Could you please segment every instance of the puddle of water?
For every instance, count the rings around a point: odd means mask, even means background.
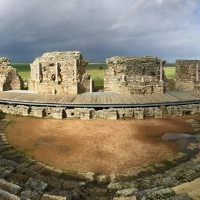
[[[178,144],[179,151],[181,151],[185,153],[188,153],[188,149],[186,148],[187,146],[190,142],[194,142],[200,139],[200,134],[192,135],[181,133],[165,133],[161,138],[162,140],[167,141],[172,141],[177,140]]]
[[[195,140],[200,139],[200,134],[192,135],[180,133],[166,133],[160,138],[163,140],[168,140],[166,141],[174,140],[178,140],[182,139],[187,140]]]

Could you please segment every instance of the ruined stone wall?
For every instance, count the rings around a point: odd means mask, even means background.
[[[23,89],[23,82],[22,78],[18,75],[17,70],[11,66],[10,65],[10,60],[8,58],[2,57],[0,59],[0,91],[15,90],[19,90]]]
[[[99,110],[95,110],[94,108],[72,108],[70,109],[62,107],[40,107],[32,106],[16,105],[0,104],[0,110],[5,113],[17,115],[28,116],[41,117],[45,117],[47,116],[56,119],[71,118],[75,118],[83,120],[98,119],[103,119],[116,120],[122,118],[131,118],[138,119],[153,118],[174,117],[178,117],[186,115],[199,114],[200,112],[200,104],[190,104],[174,106],[166,106],[154,107],[140,108],[142,107],[134,108],[111,108]]]
[[[108,70],[105,70],[104,77],[104,91],[109,92],[115,92],[123,94],[154,94],[163,93],[167,88],[168,83],[164,73],[163,66],[166,62],[154,56],[134,57],[117,57],[113,57],[106,60],[106,62],[108,65]]]
[[[89,92],[90,88],[90,76],[85,73],[85,67],[89,62],[82,57],[81,52],[75,51],[70,51],[68,52],[57,52],[45,53],[40,57],[35,59],[35,61],[30,65],[31,69],[31,76],[29,82],[29,90],[35,91],[36,93],[45,94],[76,94],[85,92]]]
[[[175,88],[176,90],[193,91],[200,92],[199,87],[200,89],[199,77],[198,79],[199,75],[200,60],[176,60],[176,64],[175,83]]]

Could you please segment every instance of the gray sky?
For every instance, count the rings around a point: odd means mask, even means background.
[[[33,62],[35,58],[41,56],[44,52],[61,51],[81,51],[83,56],[91,62],[105,62],[105,59],[114,56],[135,56],[154,55],[171,62],[175,62],[176,59],[200,59],[200,0],[0,0],[0,57],[4,56],[10,58],[12,62]]]

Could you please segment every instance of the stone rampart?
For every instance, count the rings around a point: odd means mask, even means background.
[[[18,75],[17,70],[11,66],[10,65],[10,60],[8,58],[4,57],[0,57],[0,91],[16,90],[20,90],[24,87],[22,78]]]
[[[109,92],[115,92],[123,94],[157,94],[162,93],[167,90],[169,90],[169,84],[164,73],[163,66],[166,62],[161,59],[159,59],[155,56],[133,57],[122,57],[119,56],[106,59],[106,64],[107,62],[108,68],[104,74],[104,91]]]
[[[82,57],[81,52],[77,51],[69,51],[67,52],[53,52],[44,54],[40,57],[36,58],[34,62],[30,65],[31,69],[31,75],[29,81],[29,90],[34,91],[40,94],[76,94],[90,91],[90,76],[85,73],[85,67],[88,63],[88,61]]]

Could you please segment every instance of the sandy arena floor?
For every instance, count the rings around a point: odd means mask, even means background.
[[[113,172],[118,173],[124,173],[136,167],[143,166],[153,163],[158,163],[170,157],[179,151],[180,145],[177,141],[162,141],[161,136],[165,133],[194,133],[189,123],[186,122],[185,119],[199,117],[199,116],[192,116],[177,118],[156,119],[138,120],[131,119],[125,120],[91,120],[87,121],[77,120],[66,120],[44,119],[25,117],[16,117],[6,115],[6,118],[12,119],[12,123],[8,125],[5,131],[10,142],[16,149],[37,160],[46,164],[62,169],[79,171],[83,172],[88,171],[104,174],[109,174]]]

